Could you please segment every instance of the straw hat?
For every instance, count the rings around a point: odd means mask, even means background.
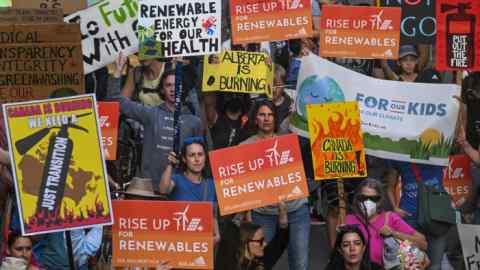
[[[128,186],[127,190],[123,192],[118,192],[126,195],[130,195],[146,197],[151,198],[159,198],[166,199],[166,195],[158,195],[153,192],[153,187],[152,180],[149,178],[133,177]]]

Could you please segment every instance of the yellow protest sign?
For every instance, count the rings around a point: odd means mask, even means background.
[[[99,225],[112,224],[111,206],[105,167],[101,144],[101,139],[94,95],[82,95],[73,97],[7,104],[3,104],[3,109],[12,164],[18,207],[21,219],[22,233],[28,235]]]
[[[333,103],[311,104],[307,105],[308,124],[312,153],[313,162],[316,180],[343,178],[366,177],[367,173],[360,116],[357,102],[343,102],[341,103]]]
[[[273,74],[273,67],[269,60],[269,56],[265,53],[238,51],[225,51],[217,55],[204,56],[204,67],[202,88],[204,92],[215,91],[231,92],[238,93],[265,94],[270,97],[272,96]]]

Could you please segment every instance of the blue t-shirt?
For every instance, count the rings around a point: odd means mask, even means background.
[[[172,175],[172,179],[175,184],[174,190],[170,193],[170,198],[176,201],[207,201],[211,202],[215,204],[217,199],[216,200],[216,196],[214,184],[211,178],[204,179],[198,184],[191,181],[185,177],[183,173],[177,173]]]
[[[400,201],[400,208],[408,212],[412,215],[411,218],[416,219],[417,215],[417,196],[418,190],[416,178],[416,174],[413,168],[412,163],[400,161],[389,161],[390,165],[397,170],[401,177],[402,193]],[[415,164],[418,173],[419,173],[424,184],[428,186],[432,186],[439,190],[443,190],[443,166],[438,166],[422,164]]]

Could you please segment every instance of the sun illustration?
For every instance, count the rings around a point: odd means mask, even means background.
[[[425,145],[429,145],[431,146],[440,143],[441,137],[441,133],[437,130],[433,128],[428,128],[424,130],[420,136],[420,141]]]

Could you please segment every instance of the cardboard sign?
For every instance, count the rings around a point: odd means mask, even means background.
[[[112,216],[106,169],[102,153],[100,130],[97,119],[96,106],[94,95],[83,95],[74,97],[18,103],[4,104],[3,111],[13,171],[18,209],[20,214],[22,234],[30,235],[88,227],[96,225],[109,225],[112,221]]]
[[[139,43],[140,43],[139,54],[140,58],[144,59],[162,57],[190,56],[210,54],[220,52],[221,48],[221,13],[222,9],[220,0],[206,0],[202,1],[194,0],[139,0],[140,10],[138,23]]]
[[[408,44],[432,44],[435,42],[436,34],[436,25],[435,8],[436,10],[435,0],[379,0],[379,6],[384,7],[402,7],[401,32],[401,36],[400,41],[401,45]]]
[[[480,70],[480,1],[474,0],[465,1],[455,0],[437,0],[437,31],[436,66],[438,70]]]
[[[273,77],[273,70],[272,66],[267,64],[268,55],[265,53],[261,53],[241,51],[225,51],[218,55],[204,56],[202,88],[204,92],[214,91],[218,91],[239,93],[262,94],[272,95]]]
[[[297,135],[289,134],[259,141],[255,143],[235,146],[209,152],[213,176],[221,215],[226,215],[269,205],[275,204],[281,201],[304,198],[308,196],[308,189]]]
[[[452,197],[453,201],[457,207],[463,204],[466,200],[472,187],[472,177],[470,168],[470,164],[471,160],[467,155],[462,154],[460,155],[455,155],[450,157],[450,160],[447,168],[445,168],[443,181],[443,185],[445,189],[450,195]]]
[[[458,232],[462,248],[464,259],[465,265],[465,269],[472,270],[476,270],[480,269],[479,265],[480,263],[480,225],[457,224]]]
[[[393,7],[386,8],[355,6],[323,5],[322,10],[320,36],[320,55],[326,57],[365,58],[397,59],[400,40],[400,29],[401,9]]]
[[[315,180],[343,178],[364,177],[367,175],[367,171],[361,126],[360,115],[357,102],[314,104],[307,105],[308,122],[315,175]]]
[[[135,33],[137,24],[137,16],[138,4],[136,0],[103,0],[88,8],[70,15],[64,18],[64,22],[75,23],[79,23],[82,36],[82,44],[84,67],[85,75],[113,62],[121,51],[124,55],[128,55],[138,52],[138,40]]]
[[[4,24],[39,23],[59,23],[63,22],[63,14],[61,9],[29,9],[7,8],[0,8],[0,24]]]
[[[232,35],[233,44],[240,44],[260,42],[303,38],[313,35],[313,27],[311,5],[310,0],[248,0],[230,0],[230,8]]]
[[[69,14],[86,8],[87,6],[86,0],[13,0],[13,7],[18,8],[58,8],[63,10],[64,14]]]
[[[102,135],[102,141],[106,160],[116,160],[117,150],[118,127],[119,123],[119,102],[98,102],[98,106],[100,126]]]
[[[174,268],[189,269],[213,269],[213,217],[211,203],[202,202],[160,201],[114,200],[113,205],[115,220],[112,230],[113,257],[112,266],[147,267],[155,267],[162,261],[168,261],[168,265]],[[148,211],[139,211],[139,209],[148,209]]]
[[[57,96],[67,93],[72,94],[84,93],[84,81],[80,40],[80,30],[78,25],[60,23],[56,24],[41,24],[0,25],[0,103],[41,99]]]
[[[455,139],[455,124],[458,118],[459,106],[458,101],[451,97],[460,94],[460,86],[453,84],[436,84],[414,83],[377,79],[355,72],[315,55],[310,55],[302,58],[302,64],[300,68],[296,93],[295,110],[290,117],[290,130],[304,137],[309,137],[308,131],[307,104],[331,102],[358,101],[363,133],[364,144],[367,154],[382,158],[426,164],[444,166],[448,164],[450,150]]]

